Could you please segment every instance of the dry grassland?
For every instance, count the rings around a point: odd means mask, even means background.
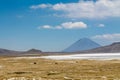
[[[102,61],[94,60],[56,60],[38,59],[17,59],[13,57],[0,57],[0,80],[120,80],[120,60],[111,60],[107,61],[107,60]]]

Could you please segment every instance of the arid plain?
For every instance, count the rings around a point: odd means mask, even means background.
[[[111,60],[77,60],[54,60],[38,58],[25,58],[7,57],[0,57],[0,80],[120,80],[120,60],[115,60],[117,59]]]

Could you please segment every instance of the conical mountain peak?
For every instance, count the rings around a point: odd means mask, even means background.
[[[70,46],[64,50],[62,51],[65,52],[75,52],[85,50],[96,48],[101,46],[97,43],[88,38],[83,38],[79,40],[74,43]]]

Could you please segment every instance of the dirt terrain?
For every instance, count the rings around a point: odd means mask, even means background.
[[[39,59],[29,59],[25,58],[25,59],[13,57],[0,57],[0,80],[120,80],[120,60],[86,60],[57,60]]]

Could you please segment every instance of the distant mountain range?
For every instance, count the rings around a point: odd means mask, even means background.
[[[74,54],[74,52],[81,53],[79,54],[90,53],[120,53],[120,42],[116,42],[110,45],[106,46],[101,46],[95,42],[89,39],[85,38],[83,39],[81,39],[76,42],[72,45],[66,49],[65,48],[64,52],[43,52],[40,50],[35,49],[31,49],[27,51],[17,51],[4,49],[0,49],[0,56],[3,56],[1,55],[6,56],[6,55],[9,56],[15,56],[30,55],[50,55],[55,54],[53,55],[57,54],[55,55],[60,54],[69,54],[69,52],[71,52],[70,55],[71,53]]]
[[[74,43],[64,50],[61,52],[75,52],[80,51],[87,50],[100,47],[102,46],[100,45],[99,44],[95,42],[90,39],[86,38],[83,38],[79,40]]]
[[[84,53],[115,53],[120,52],[120,42],[116,42],[110,45],[101,47],[88,50],[83,51],[79,51],[79,52]]]
[[[42,51],[40,50],[35,49],[31,49],[27,51],[17,51],[4,49],[0,49],[0,55],[4,55],[2,56],[6,55],[8,56],[11,55],[9,56],[15,55],[19,55],[17,56],[21,55],[32,54],[42,54]]]

